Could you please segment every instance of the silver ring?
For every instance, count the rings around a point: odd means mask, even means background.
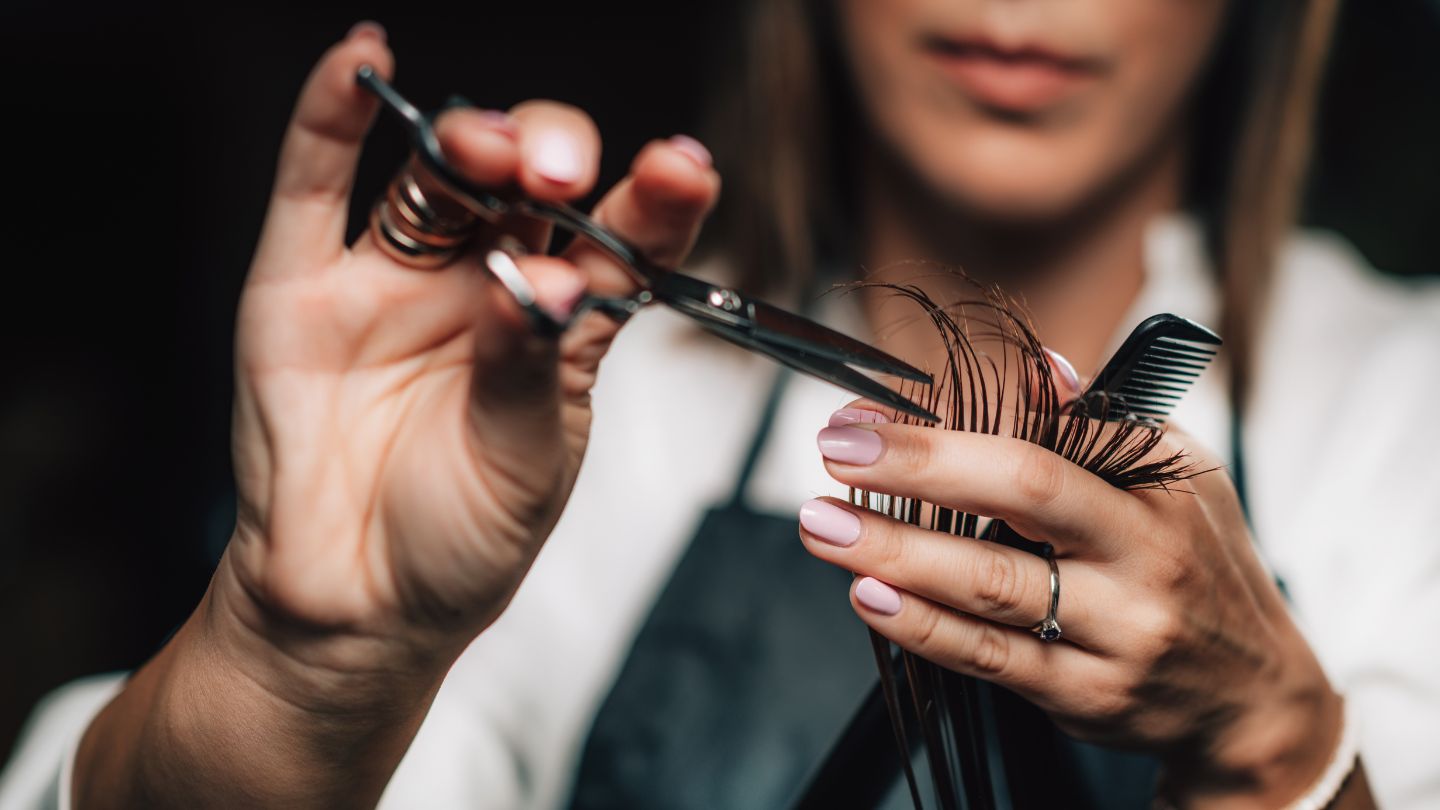
[[[1042,555],[1048,563],[1050,572],[1050,596],[1048,612],[1045,618],[1033,626],[1031,630],[1044,642],[1054,642],[1061,638],[1062,630],[1057,618],[1058,606],[1060,595],[1060,583],[1058,565],[1055,559],[1053,547],[1047,543],[1044,547]]]
[[[478,227],[479,218],[465,210],[448,211],[459,207],[450,204],[445,214],[440,211],[442,200],[431,200],[419,179],[417,162],[412,158],[398,173],[372,211],[370,230],[377,244],[386,255],[404,265],[420,268],[439,268],[453,260]]]

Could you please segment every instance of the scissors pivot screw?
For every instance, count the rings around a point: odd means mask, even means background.
[[[739,295],[732,290],[726,289],[717,289],[710,292],[708,298],[708,302],[713,306],[724,310],[728,312],[732,312],[740,309],[742,305],[742,301]]]

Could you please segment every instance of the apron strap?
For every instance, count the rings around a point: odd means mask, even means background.
[[[781,402],[793,373],[788,368],[780,368],[772,381],[752,438],[739,471],[734,488],[725,505],[732,508],[747,508],[747,489],[769,437]]]

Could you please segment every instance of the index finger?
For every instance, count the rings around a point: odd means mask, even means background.
[[[1125,533],[1144,523],[1141,502],[1061,456],[1023,439],[964,431],[948,431],[911,425],[857,423],[823,429],[816,439],[830,475],[842,483],[866,490],[915,499],[967,513],[1002,519],[1028,539],[1053,543],[1067,557],[1078,553],[1107,555],[1126,545]]]

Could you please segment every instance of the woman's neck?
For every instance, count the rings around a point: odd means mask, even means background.
[[[864,252],[869,278],[917,284],[939,302],[954,301],[975,294],[962,280],[915,264],[919,259],[935,270],[960,268],[977,281],[996,283],[1025,306],[1044,344],[1069,357],[1083,377],[1096,373],[1111,338],[1143,285],[1145,274],[1145,231],[1151,220],[1177,206],[1184,162],[1178,145],[1151,160],[1105,194],[1098,195],[1075,216],[1056,222],[1017,224],[985,224],[942,202],[881,160],[874,160],[866,174]],[[878,331],[888,334],[888,349],[938,368],[944,349],[930,329],[888,329],[916,312],[888,295],[869,295],[866,301],[867,314]]]

